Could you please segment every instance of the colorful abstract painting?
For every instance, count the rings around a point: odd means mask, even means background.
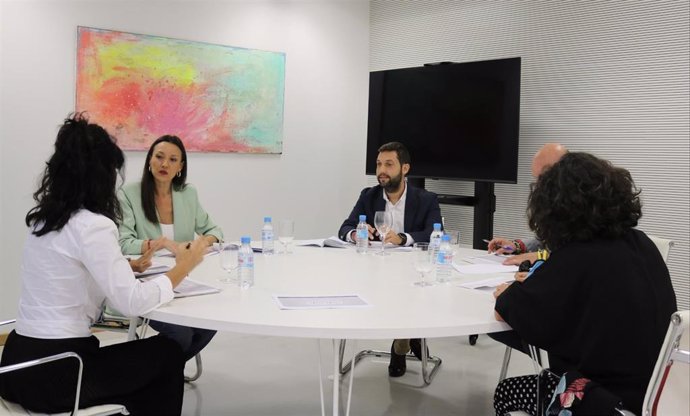
[[[248,49],[83,27],[78,28],[76,110],[88,112],[91,121],[100,124],[112,135],[116,137],[121,148],[128,150],[146,150],[155,139],[166,134],[178,135],[183,141],[188,151],[258,153],[282,153],[285,64],[285,53]]]

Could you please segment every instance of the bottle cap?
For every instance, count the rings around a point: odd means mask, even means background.
[[[359,221],[362,222],[366,222],[366,215],[359,215]]]
[[[434,223],[433,226],[434,231],[440,231],[441,229],[441,224],[439,223]]]
[[[248,236],[242,236],[241,239],[241,243],[244,244],[249,244],[251,240],[252,239]]]
[[[442,236],[442,241],[445,242],[450,242],[450,235],[446,234]]]
[[[264,223],[268,222],[272,222],[270,221],[272,220],[270,216],[266,216],[268,217],[264,217]]]

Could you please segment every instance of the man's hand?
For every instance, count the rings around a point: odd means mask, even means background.
[[[375,237],[376,229],[370,225],[368,224],[367,223],[368,231],[368,238],[370,241],[375,239]],[[356,229],[354,229],[350,232],[349,237],[352,241],[356,243],[357,239],[356,238]]]
[[[368,231],[368,238],[373,241],[375,238],[376,229],[372,226],[368,224],[367,223]]]
[[[399,245],[402,243],[402,239],[397,233],[390,231],[389,231],[386,236],[384,240],[384,243],[391,243],[395,245]]]
[[[505,259],[502,264],[507,265],[515,265],[519,266],[523,261],[528,260],[533,263],[537,260],[538,252],[530,252],[522,254],[519,255],[511,256]]]

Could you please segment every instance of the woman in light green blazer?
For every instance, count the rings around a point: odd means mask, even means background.
[[[123,216],[119,229],[119,241],[123,254],[140,254],[163,248],[175,253],[188,242],[194,240],[197,234],[209,245],[222,240],[222,231],[211,219],[199,202],[196,189],[186,183],[187,169],[187,160],[185,148],[181,140],[176,136],[165,135],[157,139],[150,147],[146,159],[141,182],[124,185],[118,194]],[[184,351],[186,359],[192,358],[205,347],[214,335],[216,331],[187,327],[151,320],[150,325],[160,333],[177,341]]]

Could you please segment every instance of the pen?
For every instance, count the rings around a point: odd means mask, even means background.
[[[510,246],[501,246],[500,248],[507,252],[511,252],[514,251],[514,248]],[[486,239],[482,239],[482,241],[488,244],[492,241]]]

